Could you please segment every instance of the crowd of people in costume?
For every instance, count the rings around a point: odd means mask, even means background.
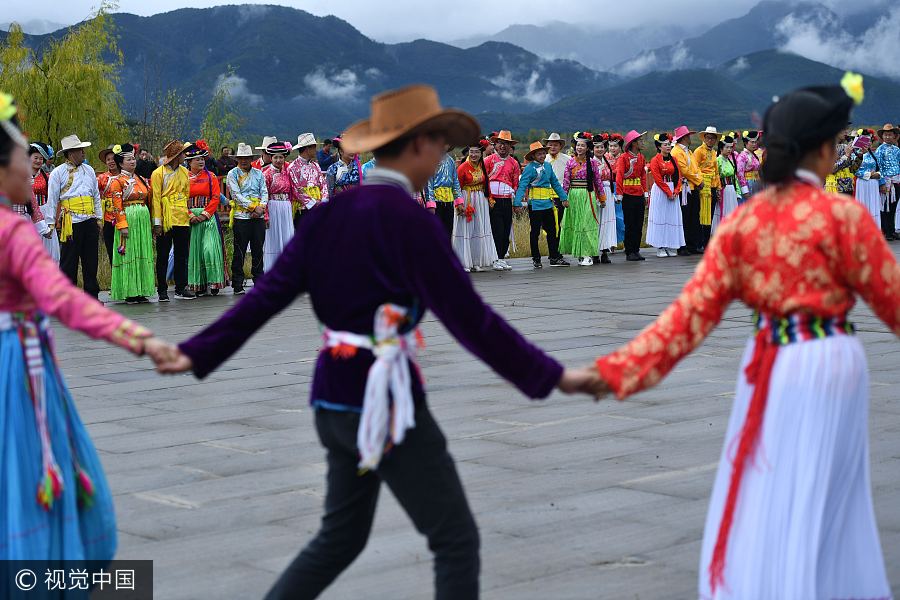
[[[89,144],[72,135],[61,140],[65,161],[48,174],[40,172],[53,149],[24,139],[11,98],[0,93],[0,367],[6,378],[0,392],[3,451],[0,455],[0,559],[112,559],[117,544],[112,499],[99,459],[55,362],[46,317],[154,360],[159,372],[208,376],[299,294],[307,294],[324,332],[309,396],[328,471],[321,529],[276,581],[266,598],[317,598],[366,546],[382,481],[389,487],[433,551],[436,599],[473,600],[479,597],[479,532],[441,429],[427,407],[425,384],[417,367],[418,325],[430,309],[460,343],[532,399],[554,391],[624,398],[656,384],[709,335],[734,299],[754,309],[753,330],[741,361],[734,407],[714,484],[701,549],[698,595],[702,598],[887,598],[891,595],[875,521],[868,467],[868,368],[848,313],[860,295],[891,331],[900,336],[900,266],[887,242],[895,233],[898,152],[892,126],[845,135],[853,104],[863,101],[862,84],[848,74],[841,86],[802,88],[778,98],[766,111],[762,132],[723,135],[711,126],[702,132],[703,145],[692,150],[687,126],[652,137],[658,153],[645,165],[641,133],[575,136],[570,157],[559,134],[531,144],[521,165],[509,130],[476,142],[480,126],[471,114],[441,107],[435,89],[419,84],[374,97],[371,118],[352,125],[335,144],[339,156],[323,171],[313,134],[300,134],[297,144],[266,139],[260,154],[240,143],[222,189],[206,164],[206,143],[171,141],[148,178],[140,174],[135,145],[115,145],[98,157],[109,169],[99,178],[84,159]],[[702,253],[697,269],[673,303],[633,340],[585,368],[569,369],[523,337],[479,297],[465,271],[479,267],[506,270],[513,215],[529,205],[533,254],[542,231],[548,238],[551,265],[562,265],[569,253],[586,266],[609,259],[621,217],[626,258],[638,262],[647,199],[650,203],[648,238],[656,242],[659,256]],[[243,292],[243,256],[249,246],[255,287],[208,327],[175,346],[97,302],[96,266],[100,234],[114,260],[114,296],[141,303],[154,290],[167,299],[167,256],[172,248],[176,294],[184,299],[220,289],[228,277],[217,205],[227,199],[235,243],[231,277],[236,294]],[[84,294],[71,283],[80,264],[84,278]],[[59,238],[59,269],[55,263],[53,225]],[[458,165],[448,149],[466,147]],[[360,152],[375,155],[361,165]]]
[[[136,144],[123,143],[100,150],[98,160],[106,169],[95,175],[84,154],[90,145],[72,134],[61,141],[62,164],[51,169],[54,151],[48,143],[31,142],[34,200],[15,209],[31,218],[48,251],[74,283],[80,263],[86,292],[97,297],[97,233],[91,226],[95,219],[102,221],[102,238],[112,270],[111,299],[131,303],[147,302],[153,294],[168,302],[169,280],[173,280],[177,300],[215,294],[231,284],[236,295],[245,293],[244,259],[251,255],[250,277],[255,280],[272,267],[304,215],[341,192],[359,185],[377,163],[345,150],[340,137],[319,144],[312,133],[302,133],[295,144],[267,135],[260,146],[223,147],[219,158],[213,158],[205,141],[168,143],[158,161]],[[530,248],[534,269],[543,268],[541,240],[545,238],[550,267],[569,267],[568,254],[581,266],[612,263],[610,256],[623,247],[626,261],[642,261],[641,246],[654,247],[658,258],[702,254],[721,222],[762,189],[760,170],[767,157],[762,130],[720,132],[712,125],[698,132],[681,125],[672,132],[651,135],[655,154],[647,161],[644,146],[648,132],[608,133],[576,132],[568,143],[558,132],[530,144],[521,159],[515,154],[518,143],[509,131],[493,132],[473,144],[448,150],[428,184],[410,194],[439,220],[464,268],[470,272],[510,270],[509,253],[515,246],[514,217],[527,210]],[[895,240],[900,223],[896,208],[900,190],[900,153],[897,127],[889,123],[878,129],[846,129],[839,141],[837,162],[825,185],[827,190],[851,195],[866,206],[888,240]],[[226,226],[234,232],[230,264],[224,243]]]

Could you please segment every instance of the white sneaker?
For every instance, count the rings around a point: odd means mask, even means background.
[[[495,271],[502,271],[506,270],[501,260],[495,260],[491,268]]]
[[[469,268],[465,268],[464,266],[464,270],[466,273],[470,273],[471,271],[471,269]]]
[[[506,270],[512,270],[512,268],[505,259],[500,261],[505,271]]]
[[[675,249],[669,248],[665,248],[668,257],[672,257],[677,256],[677,250]]]
[[[578,263],[581,266],[592,266],[594,263],[592,258],[588,256],[581,258]]]
[[[481,273],[479,272],[484,272],[487,270],[483,267],[479,266],[475,266],[472,268],[472,272],[476,272]]]
[[[657,251],[656,256],[661,258],[663,257],[667,257],[669,256],[665,248],[659,248]]]

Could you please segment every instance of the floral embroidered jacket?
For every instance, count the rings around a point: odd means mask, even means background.
[[[797,313],[827,318],[843,316],[853,307],[857,293],[896,335],[900,335],[900,267],[877,226],[860,203],[846,196],[824,192],[820,185],[800,180],[786,186],[774,186],[755,196],[753,202],[743,204],[721,224],[691,279],[687,283],[677,299],[630,343],[596,362],[601,375],[620,399],[656,384],[686,355],[699,345],[716,325],[733,299],[740,299],[751,308],[777,318]]]

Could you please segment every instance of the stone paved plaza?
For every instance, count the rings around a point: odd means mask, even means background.
[[[621,403],[611,399],[598,404],[554,393],[547,401],[529,401],[461,348],[431,316],[422,325],[428,344],[422,358],[433,412],[446,433],[482,533],[483,597],[489,599],[695,599],[702,526],[731,403],[738,363],[750,331],[748,308],[733,304],[719,328],[657,388]],[[101,455],[115,496],[122,558],[154,560],[156,599],[261,598],[277,575],[317,529],[323,497],[324,460],[307,403],[307,390],[321,337],[307,300],[302,299],[274,319],[219,371],[202,384],[191,376],[159,377],[146,360],[134,359],[117,349],[56,327],[58,353],[67,379]],[[613,257],[616,264],[533,271],[528,260],[515,260],[513,272],[472,275],[478,289],[515,327],[567,365],[581,365],[629,340],[674,298],[698,261],[692,258],[656,259],[648,249],[645,263],[625,263],[622,253]],[[900,594],[900,344],[864,305],[852,313],[866,347],[872,376],[871,461],[875,507],[893,593]],[[430,599],[432,566],[426,545],[385,488],[370,541],[364,552],[323,597],[327,599]],[[222,296],[189,302],[114,307],[171,340],[182,340],[215,318],[235,300],[227,289]]]

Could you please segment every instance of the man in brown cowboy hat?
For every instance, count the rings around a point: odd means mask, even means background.
[[[512,155],[512,151],[517,141],[512,138],[510,130],[501,130],[497,135],[492,137],[491,141],[494,145],[496,153],[486,157],[484,161],[488,176],[491,195],[490,205],[492,232],[498,257],[495,267],[501,267],[505,270],[513,269],[505,260],[509,247],[513,216],[512,203],[521,173],[521,167],[517,159]]]
[[[315,599],[358,555],[367,544],[382,482],[386,483],[434,554],[435,597],[444,600],[470,600],[479,597],[479,535],[444,437],[428,408],[423,384],[415,368],[415,328],[429,308],[462,344],[531,397],[544,397],[557,386],[570,393],[587,385],[594,374],[573,375],[518,334],[480,298],[460,264],[438,220],[420,207],[411,195],[425,186],[445,154],[445,144],[461,146],[476,142],[479,124],[469,114],[441,107],[433,87],[418,85],[384,93],[372,99],[371,118],[351,126],[342,139],[349,153],[372,151],[377,161],[362,184],[343,192],[339,200],[326,203],[309,212],[276,264],[245,298],[207,329],[169,352],[158,368],[165,373],[192,370],[203,378],[220,365],[270,318],[305,291],[325,331],[325,348],[318,358],[311,395],[319,438],[327,450],[327,488],[320,532],[292,562],[267,595],[267,599]]]
[[[530,244],[534,269],[542,269],[541,256],[538,242],[542,228],[546,233],[551,267],[569,266],[558,250],[558,236],[559,230],[557,216],[554,211],[554,200],[567,201],[567,195],[550,164],[544,160],[547,158],[547,148],[540,140],[531,144],[528,152],[524,157],[527,164],[519,180],[514,201],[514,207],[521,207],[524,200],[528,206],[530,225]]]
[[[883,206],[881,214],[881,221],[882,231],[888,241],[896,241],[896,213],[898,201],[900,194],[900,149],[897,144],[898,140],[898,128],[889,123],[883,126],[877,133],[882,143],[875,152],[875,158],[880,169],[881,176],[884,180],[881,190]]]
[[[156,273],[159,302],[169,302],[167,273],[169,252],[174,247],[174,265],[175,295],[176,299],[192,300],[197,296],[187,288],[188,282],[188,261],[190,245],[190,225],[188,203],[190,192],[189,172],[182,164],[185,144],[179,140],[172,140],[164,147],[164,155],[160,162],[160,166],[151,174],[151,210],[153,221],[153,231],[156,238]]]

